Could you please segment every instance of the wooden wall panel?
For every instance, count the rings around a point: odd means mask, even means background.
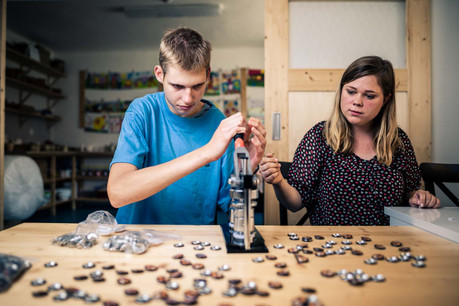
[[[265,84],[265,117],[268,136],[268,144],[266,152],[274,152],[282,160],[291,160],[295,149],[305,132],[314,124],[327,118],[333,102],[335,92],[344,69],[288,69],[288,0],[265,0],[265,8],[265,65],[267,80]],[[431,69],[430,48],[431,44],[430,33],[430,0],[406,0],[406,33],[407,69],[395,69],[396,79],[397,118],[399,126],[408,133],[416,151],[418,162],[431,160]],[[278,224],[279,218],[276,200],[271,185],[266,185],[265,204],[265,224]],[[271,117],[273,112],[280,112],[282,116],[282,141],[273,141],[270,138],[272,134]],[[317,101],[321,101],[321,105],[317,108]],[[288,105],[287,110],[284,105]]]
[[[288,148],[288,84],[287,80],[288,76],[288,0],[265,0],[265,125],[267,132],[267,143],[266,152],[273,152],[279,159],[284,160],[287,158],[287,150],[282,148]],[[265,184],[265,205],[264,214],[265,224],[279,224],[279,215],[278,204],[273,189],[271,185]],[[281,113],[281,140],[272,140],[272,114],[276,112]]]
[[[410,138],[415,150],[418,163],[431,160],[432,126],[431,93],[431,63],[430,6],[430,0],[406,0],[406,31],[408,82],[408,94],[409,122]]]
[[[5,133],[5,75],[6,53],[6,0],[0,0],[0,68],[0,230],[3,230],[4,226],[4,155]]]
[[[397,118],[397,122],[398,126],[402,128],[406,133],[410,134],[409,119],[408,101],[407,100],[408,94],[405,92],[400,92],[396,93],[396,100]]]
[[[290,92],[288,96],[289,106],[289,115],[288,119],[290,123],[289,136],[289,140],[288,161],[292,161],[296,148],[306,132],[316,124],[321,121],[327,120],[331,113],[335,97],[335,92]],[[397,123],[405,132],[409,133],[407,93],[405,92],[396,92],[397,116]]]
[[[288,76],[288,88],[289,92],[296,91],[302,92],[303,91],[336,91],[342,75],[344,73],[344,69],[289,69]],[[407,86],[408,82],[407,77],[408,72],[407,69],[394,69],[396,80],[396,91],[407,91]]]
[[[334,102],[335,92],[289,92],[289,116],[288,118],[290,123],[289,136],[289,146],[288,161],[292,161],[294,153],[299,143],[307,131],[320,121],[327,120],[331,112]]]

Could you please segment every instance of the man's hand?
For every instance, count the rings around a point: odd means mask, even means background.
[[[229,144],[233,138],[237,133],[245,133],[247,129],[246,127],[245,120],[240,112],[233,115],[221,121],[217,129],[214,133],[210,141],[205,145],[210,161],[215,161],[223,155],[227,149]]]
[[[266,131],[260,120],[254,118],[250,118],[247,125],[246,131],[244,135],[244,139],[246,143],[245,146],[249,153],[253,172],[263,158],[266,145]]]

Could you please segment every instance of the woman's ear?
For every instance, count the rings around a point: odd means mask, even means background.
[[[393,94],[390,94],[385,98],[384,103],[385,104],[391,99],[392,95]]]
[[[156,79],[161,83],[163,83],[163,79],[165,74],[162,68],[158,65],[157,64],[154,68],[154,71]]]

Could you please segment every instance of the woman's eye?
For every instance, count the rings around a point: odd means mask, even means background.
[[[347,90],[347,92],[350,96],[351,95],[355,94],[355,91],[351,90]]]
[[[368,95],[367,93],[366,97],[370,100],[375,98],[375,95]]]

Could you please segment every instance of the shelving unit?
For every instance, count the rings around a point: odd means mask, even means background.
[[[6,85],[9,86],[19,89],[25,90],[31,93],[33,93],[41,95],[46,97],[49,99],[53,99],[57,100],[64,99],[67,97],[59,93],[53,92],[53,91],[46,88],[44,88],[19,80],[10,77],[6,77],[5,82],[6,80]]]
[[[28,67],[33,70],[46,74],[51,77],[59,78],[62,77],[66,77],[66,74],[49,66],[43,64],[11,48],[6,47],[6,58],[15,62],[23,65]]]
[[[41,170],[44,183],[50,190],[51,194],[49,202],[39,209],[51,209],[52,215],[56,215],[56,207],[60,205],[68,203],[72,203],[72,208],[76,207],[74,188],[72,188],[72,194],[70,199],[65,201],[58,201],[57,196],[56,190],[59,183],[68,182],[72,182],[73,187],[74,175],[74,171],[72,171],[71,177],[62,178],[58,176],[57,166],[56,168],[58,158],[59,159],[71,159],[72,166],[75,162],[75,157],[74,153],[66,152],[48,152],[30,151],[23,154],[30,157],[36,161],[39,165]]]
[[[85,181],[96,181],[101,182],[107,184],[108,176],[101,173],[94,173],[94,175],[81,175],[81,171],[84,167],[85,163],[84,164],[85,160],[92,159],[103,159],[108,160],[108,162],[105,169],[97,169],[100,171],[106,170],[108,175],[108,165],[111,160],[113,156],[113,152],[76,152],[75,171],[71,171],[77,173],[73,186],[74,186],[77,197],[75,198],[75,202],[97,202],[102,203],[104,202],[109,203],[108,198],[105,191],[101,196],[90,196],[90,197],[81,195],[82,189],[84,185]]]
[[[27,118],[37,118],[45,120],[47,123],[48,128],[53,124],[58,122],[61,121],[61,117],[56,115],[46,115],[40,114],[36,112],[31,112],[19,109],[9,107],[5,107],[5,111],[9,113],[12,113],[20,116],[20,125],[22,126],[26,119]]]
[[[55,69],[47,65],[45,65],[11,48],[6,47],[6,59],[19,65],[19,69],[26,75],[31,71],[36,71],[46,76],[46,87],[42,87],[11,76],[5,76],[5,82],[6,86],[18,89],[19,93],[18,103],[20,107],[25,104],[30,97],[34,94],[42,96],[46,98],[46,109],[51,111],[54,106],[61,100],[68,98],[61,93],[52,90],[51,86],[55,84],[59,79],[68,76],[63,72]],[[42,114],[38,112],[31,111],[10,107],[6,104],[5,111],[18,115],[19,115],[21,125],[29,118],[37,118],[46,121],[48,129],[53,124],[62,120],[59,116],[54,115]]]
[[[222,86],[223,79],[221,70],[218,71],[219,75],[218,83],[220,88],[220,93],[216,95],[212,95],[204,94],[203,98],[210,101],[218,106],[222,112],[224,112],[223,105],[223,100],[229,99],[230,100],[235,100],[233,99],[239,100],[240,104],[240,110],[245,118],[247,114],[247,74],[248,68],[238,68],[238,73],[240,80],[241,84],[241,88],[240,92],[234,93],[223,93]]]
[[[35,151],[29,151],[22,154],[33,158],[41,167],[44,184],[50,189],[51,194],[50,201],[39,209],[51,209],[52,216],[56,214],[58,205],[72,203],[72,209],[76,209],[78,202],[105,202],[108,204],[109,202],[107,197],[94,197],[80,196],[79,194],[84,181],[94,181],[107,182],[108,176],[84,176],[80,175],[83,161],[88,158],[112,159],[113,152],[73,152],[51,151],[47,152]],[[72,190],[70,199],[66,200],[58,200],[56,191],[59,185],[65,182],[71,182],[71,188]],[[70,177],[60,177],[58,165],[58,161],[66,158],[71,166]]]

